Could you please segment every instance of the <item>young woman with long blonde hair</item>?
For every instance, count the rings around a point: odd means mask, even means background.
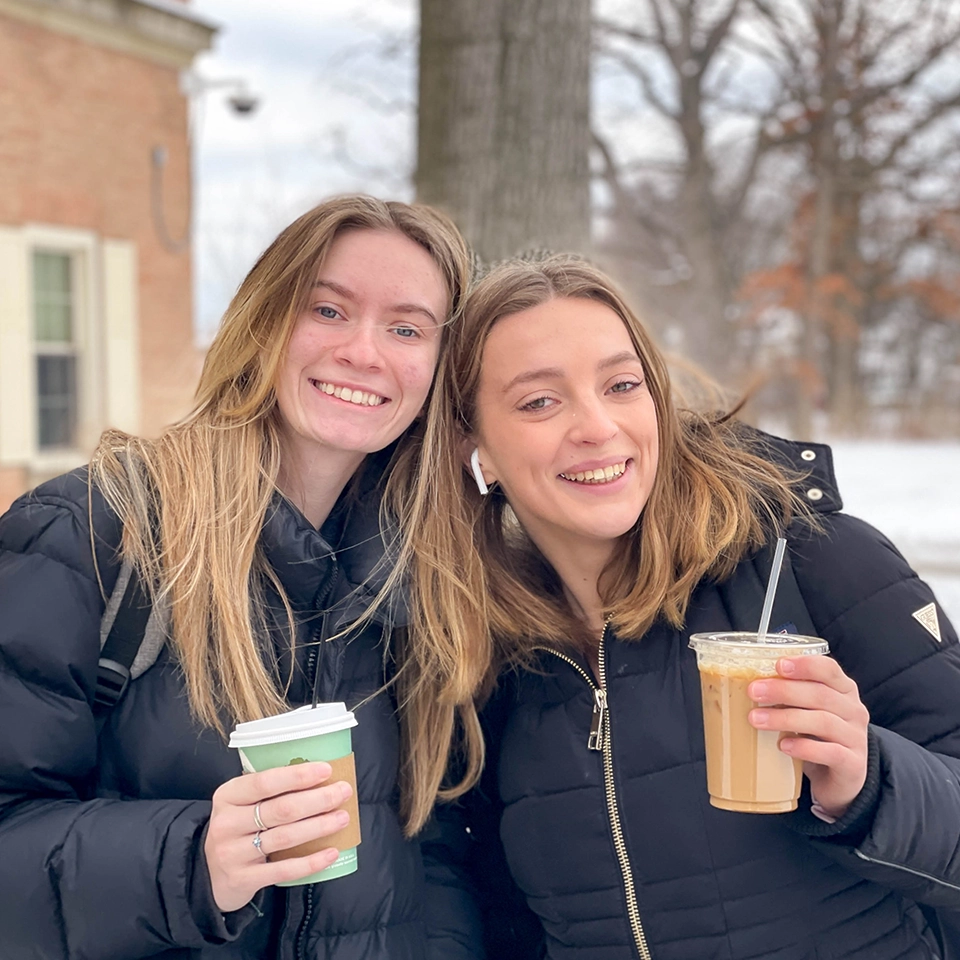
[[[63,957],[89,960],[350,957],[420,960],[424,947],[420,910],[422,870],[417,844],[406,839],[396,797],[401,737],[391,688],[393,608],[385,605],[356,629],[351,628],[389,572],[379,515],[382,481],[392,459],[415,441],[416,420],[430,392],[438,356],[457,319],[468,274],[467,251],[453,224],[429,208],[354,196],[329,199],[284,229],[241,283],[206,358],[193,413],[152,440],[108,432],[87,467],[46,483],[17,501],[0,521],[0,815],[2,938],[4,960]],[[354,740],[363,841],[358,872],[323,884],[276,888],[327,867],[338,854],[332,847],[306,857],[269,862],[265,855],[332,834],[343,826],[349,784],[331,782],[327,763],[307,763],[245,776],[223,736],[235,723],[278,713],[316,698],[344,702],[358,714]],[[137,570],[165,640],[155,662],[104,716],[94,707],[102,619],[123,562]]]
[[[703,957],[763,960],[916,960],[950,956],[950,927],[960,909],[960,645],[931,592],[880,533],[839,511],[828,446],[780,441],[724,417],[678,409],[663,356],[606,275],[574,256],[495,267],[473,290],[441,368],[414,477],[395,475],[410,540],[404,560],[411,576],[410,670],[400,678],[412,700],[409,775],[442,777],[451,736],[460,745],[444,795],[453,799],[477,781],[487,751],[482,787],[438,817],[453,824],[433,845],[447,877],[465,869],[485,891],[489,957],[566,960],[690,960]],[[752,683],[750,723],[779,737],[779,750],[803,764],[804,786],[796,812],[771,815],[720,810],[707,799],[700,686],[690,635],[695,632],[758,629],[770,543],[781,533],[789,539],[788,563],[770,629],[824,637],[832,655],[779,659],[777,677]],[[458,921],[436,897],[433,922],[465,957],[484,956],[475,928],[455,936]],[[415,694],[441,676],[450,678],[447,700],[420,700]],[[472,687],[484,706],[485,743],[470,706],[456,698]],[[523,910],[511,913],[511,885],[522,895]],[[522,948],[509,934],[524,930],[531,935]]]

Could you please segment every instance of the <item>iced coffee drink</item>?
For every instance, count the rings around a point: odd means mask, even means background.
[[[729,633],[697,634],[691,637],[690,646],[696,651],[701,682],[708,789],[711,804],[722,809],[756,813],[779,813],[796,809],[801,783],[801,763],[778,750],[780,740],[791,734],[756,729],[749,723],[748,713],[758,705],[749,697],[748,689],[753,680],[777,676],[776,665],[779,658],[828,653],[828,644],[819,638],[776,634],[760,638],[754,633]]]

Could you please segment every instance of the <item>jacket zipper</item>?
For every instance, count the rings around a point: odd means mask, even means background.
[[[607,702],[605,671],[605,639],[609,622],[607,617],[600,638],[598,660],[599,684],[576,661],[562,653],[551,648],[542,648],[569,664],[590,684],[594,694],[594,705],[587,745],[588,749],[602,753],[604,787],[607,811],[624,888],[628,919],[637,952],[641,960],[652,960],[642,925],[631,866],[623,832],[615,784],[612,749],[610,717]]]
[[[321,614],[321,622],[312,635],[307,664],[307,688],[312,692],[316,679],[316,675],[322,653],[321,648],[326,641],[327,611]],[[340,566],[334,558],[334,572],[330,582],[324,590],[322,596],[317,597],[316,606],[319,607],[325,603],[333,591],[340,576]]]
[[[324,627],[323,620],[321,617],[321,623],[313,632],[311,636],[310,647],[307,664],[307,689],[312,692],[319,663],[319,653],[320,645],[324,642],[323,637]]]
[[[855,855],[864,861],[881,866],[900,870],[934,883],[944,886],[951,890],[958,891],[960,887],[939,878],[903,865],[890,862],[874,858],[862,853],[860,850],[855,848],[854,851]]]
[[[310,884],[305,893],[305,902],[304,913],[297,936],[295,948],[295,952],[296,960],[305,960],[305,951],[304,953],[306,934],[311,920],[314,907],[314,898],[315,884]]]
[[[325,636],[328,613],[324,612],[321,617],[321,622],[319,626],[314,632],[312,638],[313,643],[308,655],[307,671],[308,689],[313,690],[320,659],[321,645],[327,642]],[[305,941],[314,910],[314,904],[315,884],[310,884],[305,892],[305,898],[304,913],[300,923],[295,944],[295,954],[296,960],[304,960]],[[333,577],[321,596],[317,598],[317,605],[324,603],[331,594],[339,578],[340,570],[340,564],[335,564]]]

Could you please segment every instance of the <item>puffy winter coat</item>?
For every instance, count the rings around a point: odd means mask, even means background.
[[[238,757],[213,730],[199,728],[191,719],[178,666],[166,648],[155,665],[129,686],[98,738],[92,706],[104,603],[92,560],[85,470],[50,481],[17,501],[0,520],[0,952],[2,960],[241,960],[389,960],[420,960],[424,951],[420,909],[423,875],[418,845],[404,840],[396,812],[399,736],[392,697],[383,691],[383,623],[372,624],[357,635],[323,645],[321,698],[345,701],[359,719],[354,733],[362,839],[357,873],[318,885],[261,890],[251,905],[223,917],[214,902],[202,849],[214,789],[241,772]],[[299,642],[330,635],[368,603],[367,592],[357,589],[383,554],[372,492],[351,508],[339,506],[320,533],[278,495],[261,532],[261,546],[297,611]],[[118,520],[94,490],[93,531],[106,595],[117,577]],[[309,701],[314,661],[299,647],[289,697],[292,707]],[[280,676],[288,675],[288,642],[279,630],[264,642],[265,656],[280,659]],[[286,624],[276,596],[277,624]]]
[[[490,960],[546,955],[554,960],[829,960],[928,960],[942,954],[923,910],[934,907],[960,911],[960,648],[953,628],[936,605],[939,639],[913,615],[935,603],[932,593],[880,532],[839,512],[827,447],[792,445],[779,447],[803,466],[813,452],[818,475],[809,482],[823,511],[823,534],[796,534],[789,543],[796,602],[782,585],[772,625],[827,638],[833,656],[856,682],[871,716],[867,784],[843,819],[832,825],[812,816],[807,792],[792,814],[756,815],[720,811],[707,802],[700,682],[689,634],[706,630],[757,629],[764,579],[748,559],[726,584],[702,583],[695,593],[682,631],[658,622],[641,641],[626,642],[606,631],[601,679],[606,689],[608,737],[602,753],[588,747],[597,683],[585,661],[570,652],[543,652],[536,669],[506,678],[485,714],[490,734],[485,806],[479,794],[469,803],[470,834],[438,850],[449,860],[452,845],[486,885]],[[443,909],[460,898],[447,862],[434,871],[439,889],[432,918],[438,957],[482,956],[482,950]],[[511,917],[507,870],[497,873],[497,833],[510,871],[529,910]],[[529,918],[527,945],[516,940]]]

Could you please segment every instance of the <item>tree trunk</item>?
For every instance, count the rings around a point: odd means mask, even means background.
[[[829,408],[830,412],[830,430],[832,436],[856,436],[860,433],[862,387],[860,380],[858,359],[860,352],[859,336],[853,332],[843,332],[833,337],[830,346]]]
[[[417,199],[447,210],[484,261],[501,259],[533,246],[582,252],[589,245],[589,106],[590,0],[421,0]]]
[[[687,155],[685,174],[678,196],[685,249],[692,275],[688,283],[688,302],[685,318],[685,353],[721,382],[730,382],[733,329],[724,312],[733,299],[733,293],[727,282],[723,245],[726,238],[717,223],[712,188],[715,175],[706,152],[706,132],[703,124],[700,90],[683,97],[683,137]]]
[[[813,416],[817,398],[822,391],[823,384],[822,341],[823,337],[824,295],[820,285],[829,272],[831,251],[831,235],[835,206],[835,177],[831,164],[825,157],[832,157],[833,138],[828,124],[820,139],[818,159],[816,163],[817,185],[807,273],[806,311],[797,353],[800,366],[797,379],[798,391],[792,431],[795,438],[805,440],[813,439]]]
[[[813,170],[816,180],[815,204],[806,277],[806,313],[798,353],[801,366],[798,402],[795,412],[794,435],[799,439],[812,439],[815,401],[824,383],[822,344],[825,333],[826,301],[822,283],[831,270],[832,254],[832,235],[836,213],[837,187],[836,175],[837,149],[834,125],[836,117],[834,108],[839,96],[840,82],[838,63],[840,52],[840,10],[835,0],[827,0],[818,6],[815,21],[822,45],[819,94],[822,107],[820,124],[813,141]]]

